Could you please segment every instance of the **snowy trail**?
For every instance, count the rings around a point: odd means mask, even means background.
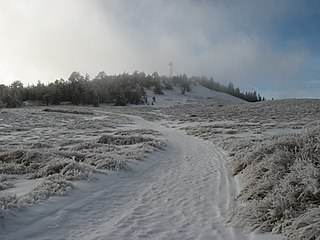
[[[0,239],[85,239],[89,240],[104,239],[225,239],[229,240],[260,239],[280,239],[275,237],[266,238],[260,236],[246,235],[232,228],[226,228],[223,217],[232,206],[236,189],[227,174],[224,166],[225,156],[210,143],[188,136],[181,131],[167,128],[157,123],[148,122],[136,117],[132,117],[135,124],[160,131],[168,141],[168,146],[166,150],[155,153],[144,162],[136,166],[132,165],[134,170],[126,173],[121,172],[99,177],[99,181],[92,183],[82,183],[79,190],[66,197],[55,197],[10,216],[0,226]]]

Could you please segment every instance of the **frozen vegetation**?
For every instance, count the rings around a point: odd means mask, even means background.
[[[120,115],[102,111],[93,111],[89,108],[73,107],[31,108],[1,110],[0,135],[0,216],[2,216],[8,208],[21,207],[47,198],[54,195],[63,195],[73,187],[73,181],[90,179],[93,173],[106,173],[106,170],[116,170],[125,169],[129,160],[141,160],[146,154],[165,147],[165,142],[159,138],[160,134],[154,130],[142,129],[125,129],[124,125],[130,124],[129,119]],[[14,185],[22,179],[29,183],[24,190],[23,195]]]
[[[60,226],[62,238],[69,235],[73,239],[126,238],[139,239],[143,237],[153,239],[179,238],[188,239],[202,238],[241,239],[279,239],[278,235],[261,237],[257,233],[268,233],[280,234],[291,240],[300,239],[320,240],[320,216],[320,100],[286,100],[245,103],[219,93],[206,93],[202,96],[197,96],[196,90],[179,97],[172,92],[159,96],[154,106],[142,107],[118,107],[102,106],[98,108],[76,107],[41,107],[14,109],[2,109],[0,117],[0,212],[5,222],[8,211],[35,203],[55,195],[64,195],[73,189],[78,180],[85,180],[97,186],[92,187],[92,196],[71,197],[62,204],[56,204],[51,212],[45,208],[41,210],[43,216],[51,214],[55,217],[42,219],[54,226],[62,225],[63,207],[78,206],[80,213],[69,212],[71,228],[79,225],[84,228],[69,232],[68,225]],[[33,235],[38,225],[30,225],[30,230],[21,229],[18,233],[8,219],[8,240],[24,234],[31,239],[41,239],[42,235]],[[127,169],[122,176],[129,174],[130,178],[105,178],[111,184],[96,183],[91,180],[122,169]],[[153,159],[135,174],[130,172],[134,162],[143,159]],[[238,227],[256,235],[245,235],[234,228],[225,228],[224,223],[232,227]],[[46,238],[58,236],[54,229],[47,229]],[[97,202],[100,209],[88,202]]]
[[[291,239],[320,239],[320,217],[319,213],[320,205],[320,109],[320,100],[282,100],[280,101],[269,101],[250,105],[198,107],[181,110],[180,120],[189,126],[185,128],[189,134],[203,138],[211,141],[228,152],[229,156],[228,170],[231,175],[240,179],[241,190],[237,196],[236,200],[238,204],[229,218],[229,223],[234,226],[240,226],[248,231],[281,233]],[[201,125],[191,126],[195,122],[201,122]]]

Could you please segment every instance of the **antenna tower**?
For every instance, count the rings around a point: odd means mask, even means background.
[[[168,76],[173,77],[173,63],[171,62],[169,63],[170,69],[170,75]]]

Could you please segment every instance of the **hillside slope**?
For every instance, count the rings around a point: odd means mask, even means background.
[[[185,92],[185,94],[181,94],[180,88],[174,88],[174,90],[163,90],[164,95],[156,95],[151,89],[146,89],[148,100],[149,105],[151,105],[153,96],[155,96],[156,100],[153,106],[156,107],[167,107],[192,104],[193,105],[204,105],[215,104],[222,105],[239,104],[248,103],[244,100],[225,93],[215,91],[199,85],[191,85],[191,92]]]

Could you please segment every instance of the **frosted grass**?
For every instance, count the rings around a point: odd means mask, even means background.
[[[92,179],[93,173],[107,173],[107,170],[117,171],[127,168],[128,161],[137,160],[142,160],[147,154],[165,147],[165,143],[157,131],[146,129],[126,129],[126,125],[131,124],[127,117],[107,111],[106,109],[93,111],[87,107],[66,107],[38,108],[1,109],[0,138],[1,143],[0,152],[0,213],[1,217],[7,209],[25,206],[48,198],[55,195],[66,195],[73,186],[73,181]],[[27,193],[20,196],[14,195],[16,176],[23,179],[42,179],[36,186],[32,186]]]

